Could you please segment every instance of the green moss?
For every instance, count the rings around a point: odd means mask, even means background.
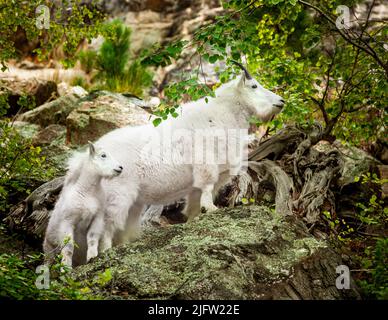
[[[83,114],[79,112],[78,113],[78,117],[77,124],[79,129],[86,128],[88,126],[89,122],[89,116],[87,114]]]
[[[23,122],[15,122],[13,126],[23,138],[30,139],[34,137],[40,129],[41,129],[39,125]]]
[[[210,214],[201,215],[198,220],[186,224],[176,225],[161,229],[147,230],[138,241],[112,249],[92,263],[78,268],[76,274],[79,279],[86,279],[107,268],[111,269],[113,278],[109,288],[114,287],[117,292],[127,292],[130,299],[143,298],[169,298],[175,296],[189,298],[257,298],[254,291],[255,281],[259,277],[263,283],[271,283],[291,274],[293,265],[325,245],[300,231],[298,236],[291,226],[281,216],[271,213],[267,207],[252,206],[232,209],[222,209]],[[113,293],[103,288],[94,287],[95,291],[112,298]]]

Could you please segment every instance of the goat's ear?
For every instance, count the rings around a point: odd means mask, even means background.
[[[240,81],[239,79],[237,86],[238,84],[238,87],[244,87],[245,85],[246,77],[244,72],[243,71],[240,77]]]
[[[95,152],[95,148],[92,142],[88,141],[89,151],[90,156],[94,156],[96,151]]]

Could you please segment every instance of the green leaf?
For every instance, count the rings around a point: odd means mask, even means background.
[[[162,119],[161,118],[157,118],[153,120],[153,124],[156,128],[162,121]]]
[[[218,60],[218,56],[216,55],[211,56],[209,57],[209,61],[210,63],[214,63]]]

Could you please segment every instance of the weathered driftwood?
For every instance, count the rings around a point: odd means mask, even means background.
[[[250,152],[249,157],[249,161],[257,161],[261,160],[265,158],[270,158],[274,160],[278,160],[287,148],[292,152],[297,148],[301,141],[303,141],[306,137],[306,132],[305,132],[298,128],[293,126],[288,126],[278,132],[278,133],[264,141],[254,150]]]
[[[249,167],[256,172],[258,176],[262,175],[263,176],[262,180],[270,178],[272,183],[276,186],[275,207],[277,212],[284,215],[290,215],[293,213],[291,199],[292,201],[292,192],[294,188],[293,182],[291,178],[274,162],[269,160],[264,160],[260,162],[254,161],[249,163]]]
[[[292,126],[286,127],[260,144],[249,155],[249,167],[247,171],[233,178],[232,182],[222,188],[216,200],[217,205],[223,207],[232,207],[242,203],[244,198],[249,199],[254,199],[256,203],[264,201],[276,203],[276,211],[284,215],[295,214],[304,218],[306,222],[312,225],[318,223],[322,210],[335,210],[335,198],[330,188],[333,181],[341,170],[341,155],[337,152],[324,153],[311,148],[322,138],[322,128],[317,124],[308,131]],[[60,177],[46,183],[35,190],[27,199],[15,206],[7,216],[6,220],[12,228],[21,230],[29,235],[39,239],[43,237],[50,212],[62,187],[63,177]],[[186,221],[182,215],[183,201],[179,203],[164,207],[158,206],[152,206],[147,209],[143,217],[143,224],[147,226],[181,222]]]
[[[339,174],[342,168],[342,160],[339,152],[333,151],[326,153],[318,151],[312,148],[322,137],[322,128],[316,124],[308,133],[296,127],[286,127],[273,136],[262,143],[249,154],[249,175],[243,175],[232,181],[232,185],[227,187],[222,191],[223,203],[229,206],[241,202],[242,197],[253,198],[260,201],[264,189],[269,186],[276,190],[274,200],[277,212],[285,215],[296,214],[303,217],[307,223],[313,224],[319,221],[322,209],[335,211],[335,198],[330,188],[333,181]],[[269,160],[264,158],[274,159]]]
[[[42,185],[32,192],[27,198],[12,209],[9,214],[4,220],[8,223],[10,229],[14,229],[17,231],[21,231],[34,238],[41,239],[44,237],[45,230],[50,216],[50,213],[54,206],[63,185],[64,177],[58,177]]]

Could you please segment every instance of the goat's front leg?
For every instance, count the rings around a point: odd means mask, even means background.
[[[114,231],[110,228],[106,227],[100,240],[100,242],[99,249],[100,253],[111,248],[112,248],[112,244],[114,235]]]
[[[195,166],[193,169],[193,174],[194,180],[193,187],[201,190],[202,193],[200,199],[200,205],[208,212],[214,211],[218,209],[214,204],[213,199],[213,195],[212,193],[215,185],[219,178],[218,166],[214,165],[202,165],[200,166]]]
[[[62,227],[62,233],[63,235],[62,242],[63,247],[61,251],[62,259],[62,263],[66,266],[71,268],[72,266],[72,261],[74,249],[74,229],[72,225],[68,224],[67,224],[63,226]]]
[[[58,246],[54,246],[50,241],[48,238],[47,234],[43,244],[44,258],[44,264],[49,266],[50,265],[55,261],[55,256],[58,252]]]
[[[100,251],[106,250],[112,247],[112,244],[116,245],[123,243],[123,235],[127,232],[132,233],[128,228],[128,222],[130,221],[132,212],[132,208],[135,204],[136,199],[138,195],[138,188],[134,180],[130,189],[127,185],[114,184],[115,191],[108,194],[108,198],[107,203],[104,220],[105,222],[105,228],[100,245]],[[140,212],[134,214],[134,216],[138,216],[139,221],[142,208],[140,208]]]
[[[183,213],[187,218],[188,222],[189,221],[193,220],[196,216],[198,216],[201,210],[201,197],[202,191],[198,189],[194,189],[188,196],[187,199],[187,203]]]
[[[136,239],[140,236],[141,232],[141,215],[145,208],[144,204],[136,203],[132,205],[132,206],[129,210],[129,212],[124,231],[119,234],[119,244],[127,243]]]
[[[98,255],[98,246],[100,238],[101,238],[104,231],[104,221],[103,216],[102,214],[98,214],[92,222],[87,233],[87,262],[91,261],[90,260]]]
[[[201,207],[205,208],[206,212],[210,212],[214,211],[218,209],[217,206],[214,205],[213,194],[214,185],[212,184],[208,184],[202,189],[202,193],[200,201]]]

